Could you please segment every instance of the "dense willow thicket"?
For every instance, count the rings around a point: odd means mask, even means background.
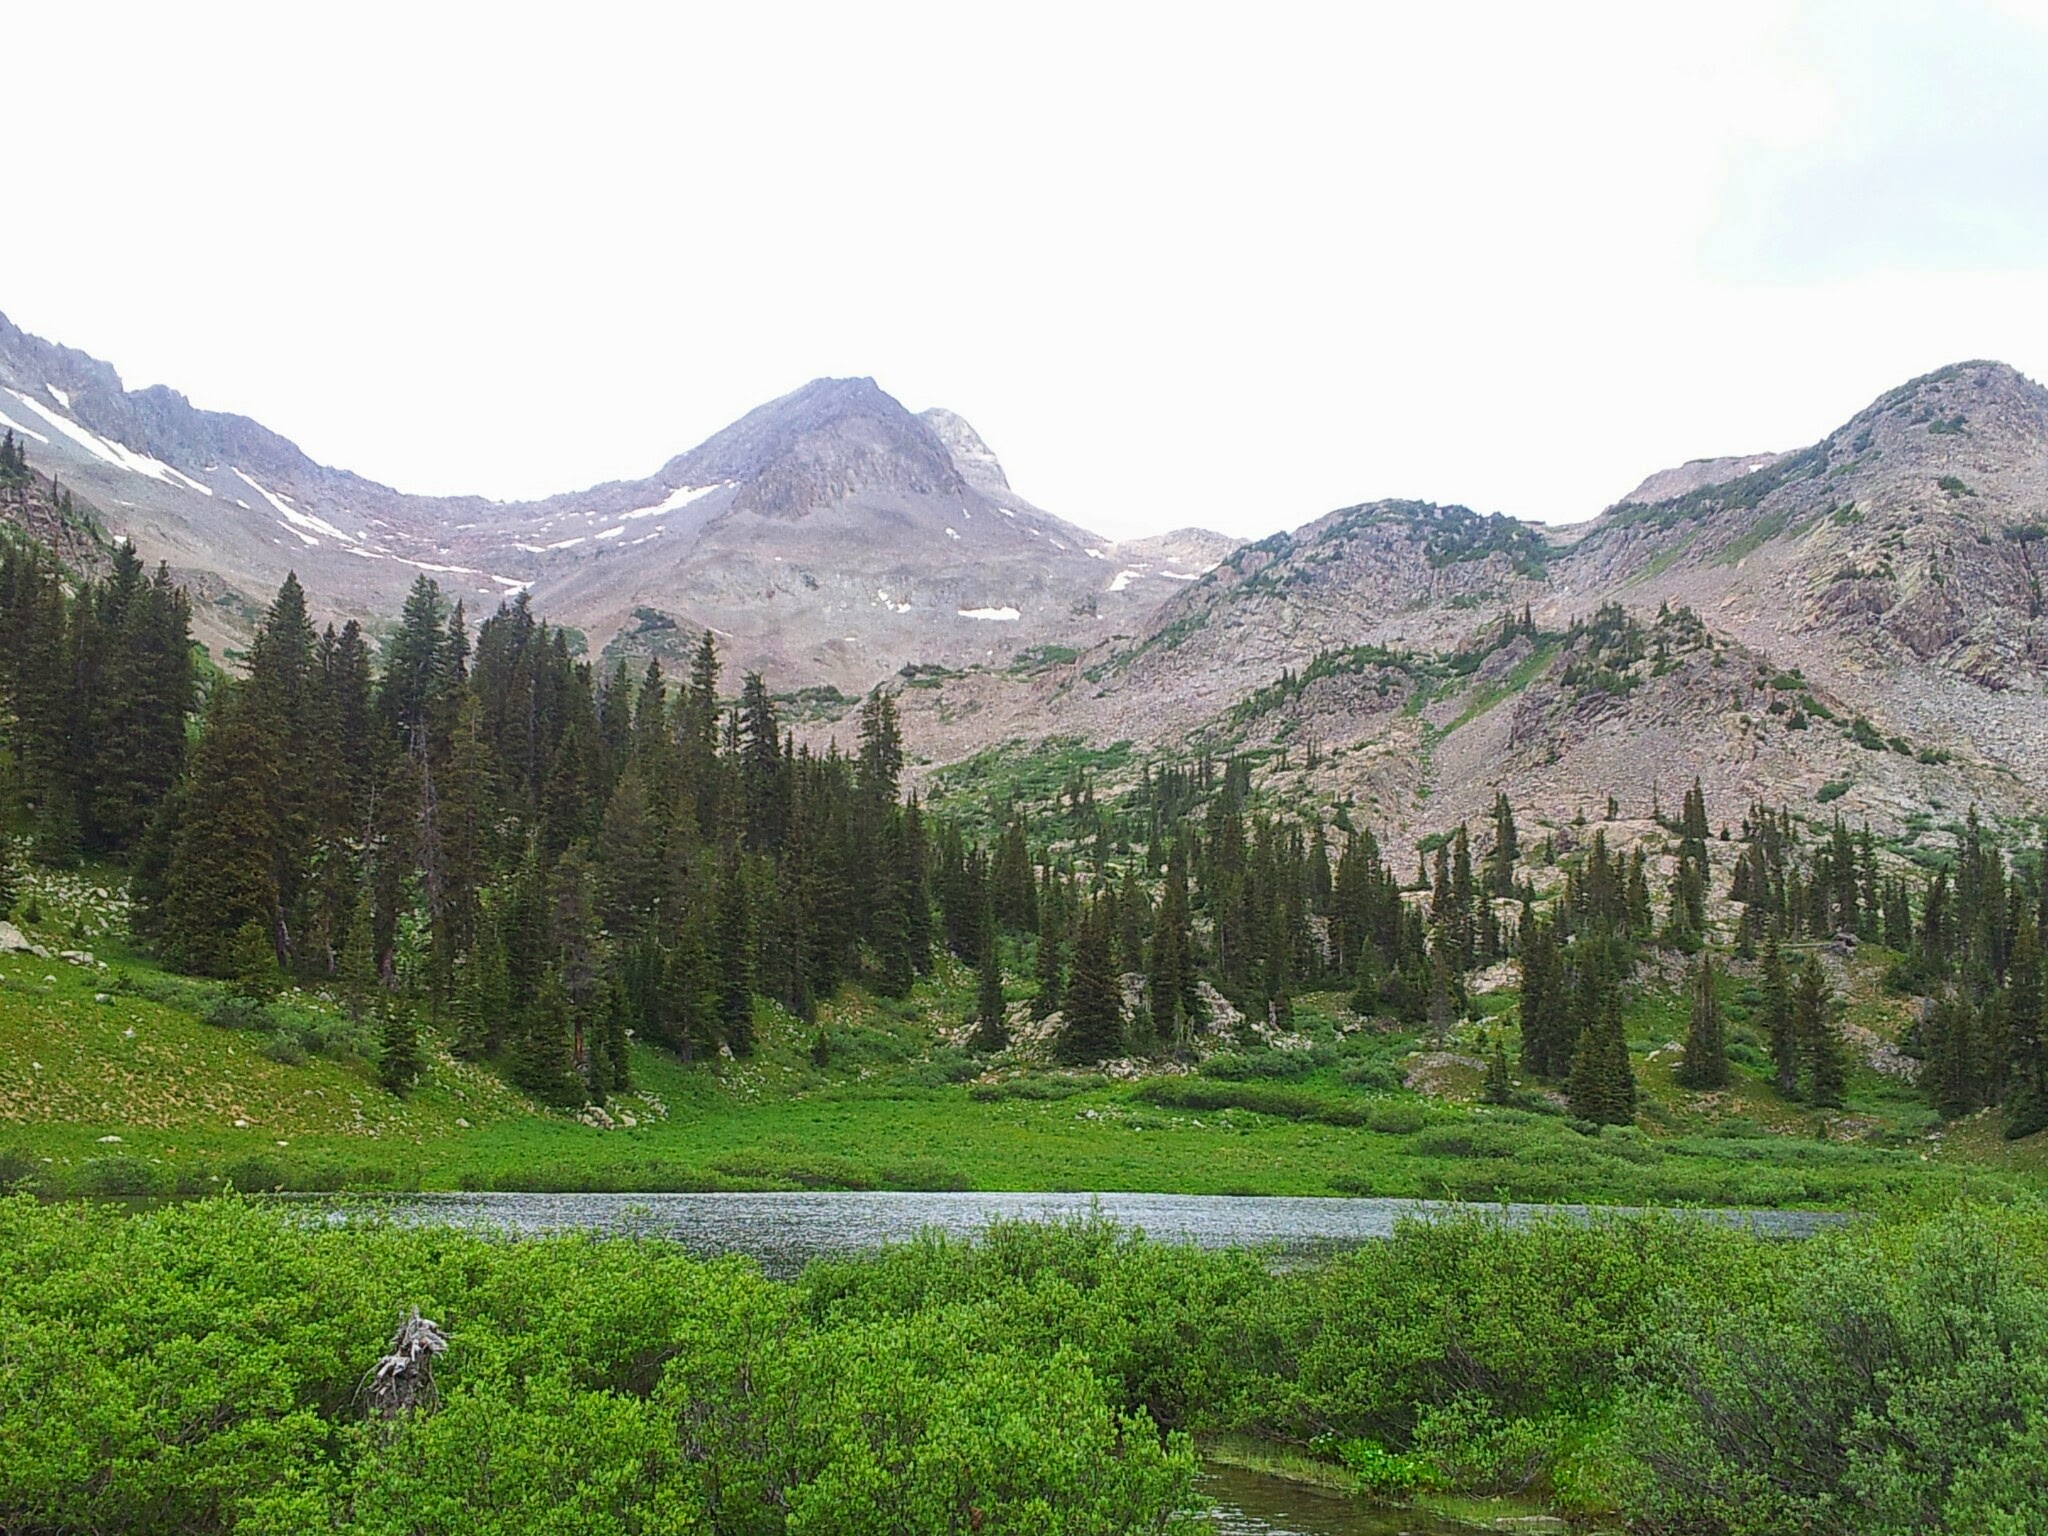
[[[2048,1293],[2037,1258],[2048,1238],[2041,1211],[1978,1205],[1783,1244],[1671,1217],[1510,1228],[1477,1215],[1412,1225],[1343,1257],[1274,1272],[1257,1252],[1198,1253],[1091,1224],[998,1226],[972,1245],[933,1238],[776,1285],[740,1262],[700,1263],[661,1243],[559,1237],[513,1242],[440,1230],[333,1228],[231,1200],[137,1215],[0,1200],[0,1528],[50,1532],[731,1533],[735,1536],[1115,1536],[1172,1530],[1194,1500],[1189,1432],[1253,1436],[1389,1500],[1442,1490],[1526,1492],[1567,1513],[1624,1512],[1635,1530],[1674,1536],[2031,1536],[2048,1516]],[[431,1399],[395,1419],[371,1418],[360,1387],[399,1318],[417,1304],[449,1334]]]

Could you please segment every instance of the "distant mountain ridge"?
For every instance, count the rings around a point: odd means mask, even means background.
[[[78,487],[149,559],[164,558],[199,592],[198,629],[216,648],[231,648],[288,569],[333,613],[385,623],[421,571],[476,608],[528,589],[550,618],[582,631],[592,648],[654,654],[707,626],[724,637],[733,666],[771,673],[780,687],[825,683],[858,693],[906,665],[953,667],[1001,660],[1052,644],[1087,643],[1132,623],[1233,545],[1216,534],[1138,546],[1126,557],[1115,543],[1044,512],[1014,492],[995,454],[967,422],[944,409],[913,415],[869,379],[818,379],[753,411],[649,475],[524,503],[412,495],[313,461],[289,441],[246,417],[201,410],[167,387],[127,391],[110,364],[28,334],[0,316],[0,417],[27,440],[39,467]]]
[[[1820,442],[1796,451],[1701,460],[1648,477],[1632,496],[1564,530],[1420,502],[1367,502],[1237,549],[1129,634],[1030,678],[979,676],[904,697],[911,732],[938,765],[973,753],[979,742],[1052,737],[1171,751],[1256,752],[1290,803],[1356,807],[1377,825],[1425,836],[1480,817],[1502,787],[1542,822],[1599,809],[1613,792],[1640,813],[1696,772],[1729,815],[1753,799],[1822,808],[1909,838],[1975,804],[2023,829],[2048,803],[2048,392],[2003,364],[1976,361],[1943,369],[1893,389]]]
[[[807,689],[806,731],[843,735],[850,698],[881,682],[896,688],[922,772],[1001,745],[1058,739],[1167,754],[1250,752],[1292,803],[1360,811],[1419,838],[1483,814],[1500,787],[1551,825],[1618,796],[1655,806],[1677,776],[1699,774],[1719,808],[1761,799],[1841,813],[1907,840],[1972,806],[2018,827],[2048,807],[2048,391],[1998,362],[1958,363],[1891,389],[1818,443],[1788,451],[1698,459],[1648,476],[1625,498],[1568,529],[1419,501],[1365,501],[1248,545],[1197,529],[1113,544],[1023,499],[974,427],[942,408],[912,414],[870,379],[819,379],[763,405],[647,476],[527,503],[412,497],[317,463],[247,418],[199,411],[167,388],[125,392],[110,366],[0,324],[0,416],[27,436],[33,468],[79,490],[108,526],[187,577],[205,637],[231,648],[287,568],[334,611],[386,624],[421,571],[476,608],[528,589],[544,616],[580,631],[601,661],[680,658],[701,627],[717,632],[731,670],[759,669],[781,690]]]

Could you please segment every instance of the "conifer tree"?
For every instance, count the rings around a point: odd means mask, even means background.
[[[1034,963],[1036,989],[1033,1004],[1033,1016],[1043,1018],[1062,1008],[1065,935],[1065,905],[1058,873],[1048,866],[1044,887],[1038,902],[1038,939]]]
[[[2011,1086],[2006,1103],[2006,1135],[2014,1140],[2048,1127],[2048,1039],[2044,1039],[2044,973],[2041,944],[2036,923],[2023,917],[2018,924],[2007,974],[2006,1007]],[[2048,891],[2048,864],[2043,864],[2039,875]]]
[[[1455,956],[1452,940],[1439,925],[1430,945],[1427,1014],[1433,1043],[1436,1049],[1443,1050],[1455,1010],[1452,981]]]
[[[911,912],[912,893],[907,874],[907,858],[902,817],[890,814],[883,826],[877,861],[871,921],[871,939],[878,966],[877,988],[884,996],[899,997],[908,994],[914,979]]]
[[[1684,1055],[1676,1076],[1680,1085],[1696,1090],[1718,1089],[1727,1086],[1729,1076],[1722,1017],[1711,956],[1702,959],[1695,968],[1688,987],[1691,1002],[1689,1027],[1684,1047]]]
[[[1784,965],[1776,934],[1772,932],[1766,935],[1760,966],[1763,1024],[1773,1065],[1775,1081],[1780,1094],[1788,1098],[1797,1097],[1798,1088],[1799,1046],[1792,1008],[1790,981]]]
[[[1474,884],[1469,834],[1466,825],[1461,823],[1454,833],[1452,847],[1451,892],[1452,903],[1451,956],[1454,971],[1461,977],[1472,968],[1475,959]]]
[[[201,974],[228,975],[235,973],[229,952],[229,938],[252,920],[273,935],[280,916],[274,849],[276,767],[272,747],[232,685],[224,685],[195,752],[193,770],[179,797],[176,842],[165,880],[161,939],[174,963]]]
[[[591,1102],[602,1105],[615,1093],[625,1091],[629,1086],[627,1019],[628,1007],[623,986],[615,980],[606,984],[591,1008],[592,1024],[589,1034],[584,1074],[585,1084]]]
[[[719,868],[714,898],[717,981],[716,1021],[722,1043],[737,1057],[750,1055],[753,1047],[754,937],[752,911],[737,847],[730,847]]]
[[[1144,934],[1150,914],[1149,903],[1138,883],[1136,865],[1127,865],[1116,899],[1118,946],[1117,962],[1122,972],[1140,974],[1145,973],[1145,947]]]
[[[977,990],[972,1039],[973,1049],[983,1054],[995,1054],[1008,1046],[1007,1017],[1003,993],[997,934],[992,901],[986,897],[977,968]]]
[[[251,917],[236,929],[230,942],[229,971],[238,994],[248,1000],[260,1003],[268,1000],[277,991],[279,979],[275,953],[268,930],[260,920]]]
[[[1805,1070],[1808,1100],[1817,1107],[1838,1108],[1842,1106],[1847,1076],[1846,1050],[1840,1037],[1827,1018],[1831,990],[1818,958],[1810,955],[1800,972],[1793,1000],[1794,1028]]]
[[[19,886],[19,872],[15,864],[11,839],[4,825],[0,825],[0,919],[6,918],[12,911],[18,896]]]
[[[1620,987],[1605,945],[1586,945],[1578,956],[1573,1010],[1577,1021],[1578,1032],[1567,1095],[1573,1114],[1595,1123],[1627,1124],[1634,1120],[1636,1088],[1623,1030]]]
[[[1496,1031],[1490,1036],[1487,1060],[1487,1067],[1482,1096],[1486,1102],[1498,1105],[1507,1105],[1513,1103],[1513,1088],[1504,1043]]]
[[[582,1102],[584,1096],[575,1072],[568,997],[558,981],[549,976],[533,999],[510,1053],[510,1074],[514,1083],[543,1105],[567,1108]]]
[[[1515,869],[1520,856],[1518,831],[1511,806],[1504,792],[1497,792],[1493,815],[1494,825],[1494,839],[1487,866],[1487,888],[1493,896],[1503,898],[1512,897],[1515,887]]]
[[[1363,1017],[1371,1017],[1379,1011],[1382,1003],[1382,990],[1377,947],[1369,943],[1360,947],[1359,957],[1354,972],[1354,986],[1347,1004],[1351,1011]]]
[[[380,1083],[393,1094],[403,1096],[410,1092],[425,1067],[418,1028],[409,1004],[386,994],[379,1001],[379,1047],[378,1074]]]
[[[1959,987],[1950,987],[1934,1001],[1921,1027],[1920,1044],[1924,1062],[1922,1080],[1941,1115],[1954,1119],[1981,1106],[1977,1069],[1978,1057],[1974,1011]]]
[[[1185,1044],[1193,1018],[1196,993],[1185,845],[1177,839],[1168,857],[1159,910],[1154,925],[1150,954],[1149,995],[1154,1031],[1168,1048],[1177,1050]]]
[[[477,1060],[486,1054],[483,1016],[476,979],[477,962],[474,956],[459,958],[450,973],[448,997],[442,1016],[449,1035],[451,1053],[460,1060]]]
[[[1074,931],[1072,973],[1063,998],[1063,1022],[1057,1050],[1061,1060],[1070,1064],[1095,1063],[1118,1055],[1122,1047],[1122,995],[1113,955],[1113,929],[1107,908],[1099,901],[1088,905]]]
[[[1571,998],[1567,989],[1553,924],[1533,919],[1524,935],[1520,960],[1521,978],[1522,1068],[1530,1076],[1549,1079],[1565,1076],[1571,1068],[1575,1043],[1572,1027]]]

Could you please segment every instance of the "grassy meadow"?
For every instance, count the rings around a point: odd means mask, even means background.
[[[225,986],[168,975],[121,944],[117,904],[90,875],[41,877],[28,934],[51,954],[0,956],[0,1180],[53,1194],[196,1194],[222,1189],[674,1190],[812,1188],[1092,1190],[1870,1208],[1891,1200],[2034,1184],[2044,1164],[2038,1138],[2011,1144],[1972,1120],[1942,1128],[1915,1089],[1859,1059],[1845,1110],[1821,1114],[1777,1096],[1745,1016],[1755,997],[1746,978],[1724,978],[1735,1081],[1718,1094],[1689,1094],[1672,1080],[1685,1018],[1675,976],[1640,989],[1627,1023],[1643,1103],[1637,1126],[1597,1130],[1570,1122],[1552,1095],[1519,1083],[1512,1104],[1482,1103],[1483,1062],[1495,1037],[1514,1059],[1513,989],[1478,993],[1476,1013],[1440,1043],[1355,1018],[1337,993],[1298,998],[1292,1035],[1275,1045],[1250,1034],[1215,1043],[1196,1071],[1126,1065],[1102,1073],[1047,1070],[1026,1048],[978,1059],[956,1044],[972,1002],[973,975],[948,961],[900,1001],[845,987],[809,1024],[762,1002],[753,1056],[691,1063],[636,1045],[631,1092],[614,1097],[603,1117],[542,1110],[510,1088],[491,1064],[456,1061],[430,1025],[426,1074],[402,1099],[377,1084],[375,1033],[331,997],[293,990],[252,1016]],[[1885,956],[1867,951],[1841,969],[1848,1025],[1871,1045],[1897,1038],[1905,1007],[1878,987]],[[1028,997],[1028,955],[1006,964],[1011,999]]]

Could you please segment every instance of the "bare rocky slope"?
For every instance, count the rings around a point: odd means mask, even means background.
[[[942,764],[991,741],[1062,737],[1160,750],[1262,750],[1266,772],[1306,802],[1359,805],[1385,825],[1421,836],[1480,815],[1501,786],[1535,819],[1561,825],[1617,796],[1631,815],[1671,801],[1696,772],[1728,818],[1755,797],[1841,813],[1908,841],[1959,817],[1970,804],[2015,824],[2048,810],[2048,639],[2040,581],[2048,558],[2048,392],[2001,364],[1952,366],[1893,390],[1821,442],[1803,450],[1699,461],[1659,475],[1588,523],[1561,531],[1419,502],[1362,504],[1238,550],[1131,631],[1060,667],[962,678],[905,692],[914,737]],[[1635,619],[1637,639],[1614,641],[1605,604]]]
[[[1011,489],[999,461],[968,423],[945,410],[913,415],[868,379],[821,379],[758,409],[648,476],[528,503],[412,496],[312,461],[288,441],[247,418],[201,410],[163,386],[129,392],[109,364],[27,334],[0,317],[0,422],[27,441],[32,465],[91,497],[115,535],[132,537],[147,560],[166,559],[194,591],[201,638],[232,649],[286,571],[295,570],[328,617],[356,616],[380,629],[423,570],[475,610],[524,589],[550,618],[582,631],[590,646],[638,656],[683,648],[705,627],[721,634],[734,667],[763,670],[781,687],[828,685],[858,693],[906,665],[1001,664],[1049,646],[1086,645],[1133,624],[1232,545],[1201,533],[1127,549],[1040,510]]]

